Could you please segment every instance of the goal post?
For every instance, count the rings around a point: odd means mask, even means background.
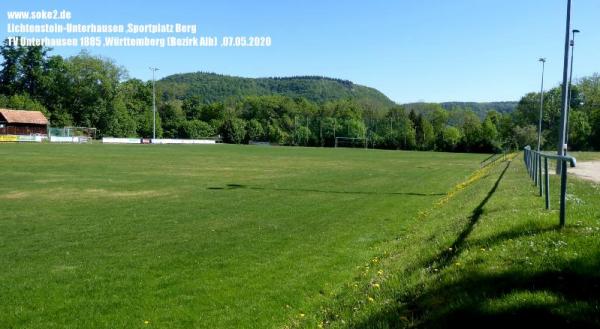
[[[368,140],[367,138],[359,137],[335,137],[335,148],[341,147],[356,148],[363,148],[367,149],[368,147]]]

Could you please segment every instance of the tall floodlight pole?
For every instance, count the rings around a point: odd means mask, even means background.
[[[153,67],[148,68],[152,71],[153,87],[153,139],[156,139],[156,110],[155,91],[155,72],[160,69]]]
[[[569,94],[568,101],[569,107],[571,103],[572,89],[572,85],[573,63],[574,50],[575,42],[575,34],[580,32],[581,31],[577,29],[573,29],[572,32],[572,38],[570,42],[571,50],[570,68],[569,81]],[[568,136],[569,125],[568,116],[567,118],[566,136],[565,138],[567,145],[568,143]]]
[[[575,45],[575,35],[576,33],[580,33],[580,30],[576,29],[573,29],[572,32],[572,38],[570,42],[571,49],[570,68],[569,82],[569,86],[571,86],[572,82],[573,66],[574,47]],[[569,99],[571,96],[571,91],[569,88]]]
[[[539,153],[541,146],[541,138],[542,122],[543,110],[544,92],[543,88],[544,84],[544,74],[546,58],[540,58],[539,60],[542,64],[542,75],[541,79],[540,104],[539,118],[538,131],[538,137],[537,150]]]
[[[567,147],[566,142],[566,136],[569,105],[569,87],[568,83],[569,63],[570,42],[571,26],[570,28],[571,12],[571,0],[567,0],[566,29],[565,37],[564,54],[563,76],[562,89],[562,99],[561,122],[559,133],[559,139],[557,147],[557,153],[560,157],[566,155],[566,151]],[[556,166],[557,174],[561,174],[563,165],[562,167],[561,161],[558,161]]]

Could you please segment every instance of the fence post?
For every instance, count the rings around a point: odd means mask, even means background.
[[[535,158],[534,175],[534,180],[536,187],[539,181],[538,176],[538,171],[540,156],[538,152],[535,153]]]
[[[529,172],[529,150],[527,150],[527,173],[529,176],[530,179],[531,177],[531,172]]]
[[[540,156],[537,152],[533,153],[535,154],[533,169],[533,182],[536,187],[537,185],[537,171],[539,156]]]
[[[538,184],[541,185],[542,178],[540,174],[539,174],[541,171],[542,162],[542,158],[541,153],[538,153],[537,165],[536,169],[536,175]],[[540,195],[541,197],[541,194]]]
[[[532,179],[535,186],[536,184],[536,176],[535,178],[536,168],[537,155],[534,150],[533,152],[532,150],[532,156],[533,154],[532,161]]]
[[[561,168],[561,191],[560,198],[561,196],[560,205],[560,227],[564,227],[565,223],[566,208],[566,204],[567,172],[567,165],[565,160],[560,160]]]
[[[530,153],[529,155],[529,150],[525,150],[525,153],[527,156],[525,163],[525,165],[527,168],[527,174],[531,174],[529,172],[529,159]]]
[[[530,161],[530,177],[533,181],[534,176],[533,175],[534,158],[534,156],[533,151],[530,150],[529,153],[531,154],[529,155]]]
[[[530,150],[529,153],[529,163],[530,161],[529,167],[529,171],[530,177],[533,181],[533,151]]]
[[[529,176],[530,179],[531,177],[531,172],[529,172],[529,150],[525,150],[525,154],[527,155],[527,161],[525,161],[525,165],[527,168],[527,173]]]
[[[543,187],[542,178],[543,180],[542,171],[542,158],[541,154],[537,155],[539,156],[538,175],[539,192],[540,198],[543,194]]]
[[[549,197],[549,179],[548,164],[548,160],[545,156],[544,161],[545,181],[545,201],[546,209],[548,210],[550,209],[549,204],[550,206]]]

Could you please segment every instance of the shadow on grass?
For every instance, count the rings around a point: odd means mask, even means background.
[[[332,194],[348,194],[371,195],[396,195],[419,196],[439,196],[446,195],[443,193],[426,193],[404,192],[383,192],[361,191],[343,191],[311,189],[295,188],[279,188],[257,187],[249,186],[238,184],[228,184],[224,187],[208,187],[207,190],[234,190],[238,189],[261,190],[273,191],[294,192],[323,193]]]
[[[448,266],[460,253],[466,239],[472,231],[475,225],[483,213],[484,207],[496,191],[501,181],[509,167],[511,163],[509,160],[490,191],[482,201],[473,211],[469,217],[469,221],[467,225],[452,244],[451,246],[443,251],[428,262],[426,263],[426,267],[436,267],[441,269]]]
[[[600,272],[599,253],[594,257],[585,259],[581,258],[562,264],[562,270],[552,270],[530,273],[519,271],[511,271],[494,275],[475,273],[470,273],[462,276],[461,280],[441,286],[416,299],[411,306],[416,309],[428,309],[428,316],[418,326],[425,328],[435,327],[450,328],[468,325],[476,327],[495,328],[600,328]],[[518,296],[524,293],[528,295],[527,302]],[[535,294],[543,297],[535,299]],[[431,307],[436,304],[445,306]]]
[[[484,247],[497,244],[507,240],[517,239],[526,237],[530,236],[534,236],[550,232],[560,232],[561,228],[555,225],[551,227],[541,228],[520,227],[507,231],[498,234],[490,237],[478,239],[472,239],[468,242],[470,247]]]
[[[239,184],[228,184],[224,187],[209,187],[206,189],[211,190],[230,190],[239,189],[248,188],[248,186]]]
[[[446,278],[442,280],[432,281],[430,286],[420,286],[420,282],[392,298],[394,302],[388,303],[380,310],[370,315],[365,319],[350,326],[352,328],[462,328],[600,328],[600,251],[591,251],[592,257],[579,257],[544,270],[508,270],[500,273],[462,272],[457,279]],[[442,252],[425,264],[442,267],[451,264],[453,259],[459,255],[467,237],[482,214],[485,206],[497,189],[500,182],[509,167],[509,162],[490,191],[478,206],[472,211],[468,224],[459,235],[452,245],[452,252],[448,250]],[[495,245],[503,241],[558,230],[557,228],[530,229],[523,232],[519,228],[470,243],[485,245]]]
[[[595,257],[577,260],[562,265],[564,269],[531,273],[512,271],[494,275],[475,273],[462,274],[460,280],[441,285],[420,295],[398,298],[396,307],[389,307],[352,326],[352,328],[401,328],[405,327],[430,328],[600,328],[600,253]],[[526,302],[518,296],[524,293],[529,296]],[[544,298],[531,298],[536,294]]]
[[[491,154],[490,156],[485,159],[481,161],[480,162],[480,163],[484,163],[497,155],[498,154]]]

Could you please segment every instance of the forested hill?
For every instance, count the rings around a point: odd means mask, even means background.
[[[455,108],[461,108],[463,109],[468,108],[472,110],[477,113],[486,113],[489,111],[493,110],[500,113],[512,113],[516,108],[519,102],[515,101],[505,101],[501,102],[447,102],[441,103],[442,107],[448,110],[451,110]]]
[[[350,98],[364,104],[368,104],[376,108],[387,108],[394,105],[394,102],[376,89],[355,84],[351,81],[315,76],[305,76],[278,78],[246,78],[222,75],[211,73],[198,72],[172,75],[157,81],[157,87],[165,99],[182,99],[188,96],[199,96],[204,103],[220,102],[232,97],[237,98],[248,96],[282,95],[294,98],[302,97],[317,103],[323,103],[329,101]]]
[[[482,119],[484,119],[489,111],[495,111],[504,114],[510,114],[516,110],[518,102],[514,101],[504,101],[500,102],[451,102],[435,103],[448,111],[467,110],[474,112]],[[421,110],[430,108],[433,103],[426,103],[420,102],[418,103],[410,103],[402,105],[409,111],[414,110],[417,112],[422,112]]]

